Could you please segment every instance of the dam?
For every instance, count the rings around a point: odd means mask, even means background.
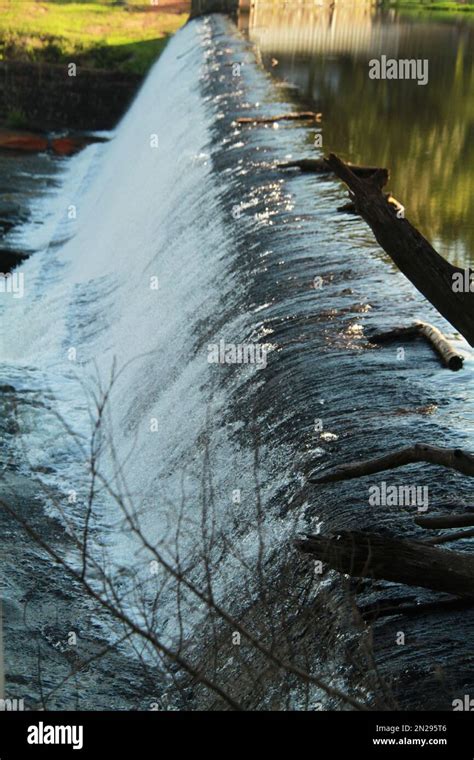
[[[280,171],[276,164],[297,157],[324,157],[314,140],[326,124],[290,122],[254,127],[236,122],[241,117],[293,112],[301,106],[292,88],[276,82],[260,64],[251,41],[226,14],[214,13],[195,17],[172,38],[123,119],[104,142],[91,144],[66,164],[57,191],[48,195],[21,232],[26,245],[44,219],[48,231],[43,245],[23,264],[24,298],[1,298],[2,499],[31,529],[25,535],[5,509],[0,520],[7,540],[3,621],[7,696],[26,699],[33,710],[46,698],[48,709],[205,709],[281,710],[410,709],[452,710],[451,703],[474,689],[469,663],[472,607],[436,608],[434,592],[383,581],[359,581],[308,561],[293,547],[296,536],[355,529],[420,539],[415,506],[370,503],[369,486],[385,478],[314,486],[309,478],[322,468],[412,444],[413,439],[469,449],[473,442],[472,361],[466,342],[457,341],[466,355],[464,370],[455,374],[438,366],[429,347],[417,342],[403,352],[367,346],[366,333],[421,318],[446,330],[446,323],[383,254],[361,218],[336,212],[347,194],[337,179]],[[469,486],[459,473],[415,465],[390,477],[390,485],[429,488],[430,504],[469,503]],[[265,356],[265,361],[209,361],[209,346],[247,346],[247,355]],[[369,625],[360,611],[393,606],[401,599],[427,608],[414,615],[376,615]],[[64,686],[75,657],[92,657],[113,643],[94,669],[77,670],[77,692]],[[40,647],[45,683],[33,678]],[[55,561],[35,535],[54,548]]]

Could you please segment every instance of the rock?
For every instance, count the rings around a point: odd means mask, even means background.
[[[6,423],[4,428],[4,432],[10,435],[18,435],[20,432],[20,428],[17,422],[13,419],[9,419]]]
[[[6,274],[10,272],[17,266],[21,263],[28,258],[28,254],[16,251],[5,249],[0,249],[0,273]]]
[[[51,474],[55,472],[55,469],[52,467],[44,465],[39,465],[37,466],[32,466],[31,468],[33,472],[35,472],[43,474]]]

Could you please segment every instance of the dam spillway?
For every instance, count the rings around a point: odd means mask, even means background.
[[[369,505],[366,483],[313,486],[307,481],[312,472],[342,458],[347,461],[411,443],[414,436],[453,446],[472,439],[473,416],[468,394],[471,366],[455,377],[435,367],[430,349],[418,345],[400,362],[395,351],[367,349],[364,333],[368,328],[388,329],[403,316],[443,324],[435,312],[383,256],[361,220],[335,213],[345,193],[335,179],[282,174],[275,163],[315,152],[311,142],[320,128],[289,124],[255,129],[235,124],[237,117],[294,110],[290,92],[280,87],[256,64],[252,47],[228,19],[215,15],[193,20],[172,39],[108,143],[92,145],[72,160],[57,198],[48,199],[51,241],[22,265],[26,298],[3,301],[0,382],[14,388],[3,395],[6,416],[16,420],[4,457],[9,493],[23,477],[39,482],[35,493],[50,517],[72,534],[82,531],[90,492],[90,444],[99,397],[107,391],[106,413],[94,453],[94,472],[100,472],[88,525],[93,563],[105,563],[126,593],[126,614],[143,623],[150,583],[162,578],[124,518],[123,505],[130,507],[150,545],[163,547],[167,557],[183,562],[197,587],[211,580],[214,598],[265,641],[274,634],[284,656],[315,671],[331,687],[373,705],[450,709],[451,701],[470,687],[463,664],[469,653],[470,611],[433,612],[403,621],[407,641],[416,640],[413,648],[396,645],[401,620],[391,617],[375,622],[372,633],[378,673],[371,672],[365,646],[367,633],[351,615],[352,586],[331,571],[313,577],[291,544],[297,533],[361,528],[418,537],[412,508],[393,509]],[[313,709],[344,706],[339,697],[275,671],[266,672],[259,653],[235,650],[203,609],[174,582],[161,588],[159,630],[164,646],[182,649],[247,709]],[[12,602],[4,620],[6,645],[19,672],[31,670],[36,645],[13,638],[20,607],[22,543],[18,545],[11,569]],[[432,499],[442,501],[450,491],[467,501],[468,489],[460,475],[413,467],[405,477],[429,487]],[[210,360],[213,349],[213,346],[264,346],[264,362]],[[188,693],[190,705],[220,707],[222,697],[201,687]],[[376,591],[388,603],[400,590],[387,582]],[[256,686],[241,661],[266,674]],[[407,596],[429,602],[430,592],[409,589]],[[211,630],[218,661],[211,664],[207,636]],[[47,592],[52,599],[64,591],[60,577]],[[376,592],[370,586],[356,590],[370,604]],[[379,676],[393,682],[390,699],[378,681]],[[41,620],[41,596],[33,593],[36,620]],[[94,705],[93,683],[89,683],[84,705]],[[128,693],[121,704],[144,707]],[[82,607],[69,625],[81,626]],[[459,406],[468,411],[469,424],[460,418]],[[117,635],[104,621],[101,634]],[[122,646],[124,671],[131,654]],[[440,672],[450,673],[440,690]],[[70,706],[60,691],[57,704]],[[163,694],[171,690],[163,674]],[[406,482],[394,474],[390,483]]]

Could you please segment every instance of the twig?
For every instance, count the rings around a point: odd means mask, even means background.
[[[275,116],[261,117],[257,116],[247,117],[240,117],[235,120],[237,124],[263,124],[272,123],[280,121],[303,120],[308,120],[320,122],[322,117],[322,113],[317,113],[310,111],[305,111],[301,112],[293,112],[281,114]]]

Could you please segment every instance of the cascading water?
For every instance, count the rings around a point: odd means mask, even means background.
[[[8,456],[23,476],[41,478],[39,497],[50,515],[82,527],[91,474],[87,466],[95,422],[92,398],[114,378],[103,421],[103,444],[99,457],[101,476],[139,512],[141,528],[152,545],[173,545],[180,530],[185,556],[191,566],[213,531],[227,539],[209,550],[218,569],[213,593],[241,619],[259,600],[241,567],[258,559],[263,539],[265,571],[280,586],[280,568],[294,565],[296,577],[303,581],[308,571],[290,547],[296,531],[362,526],[413,534],[413,513],[368,506],[366,485],[327,486],[317,491],[306,483],[310,471],[336,457],[355,458],[362,450],[368,455],[411,441],[416,427],[418,438],[469,446],[473,430],[465,425],[471,362],[455,378],[436,368],[429,350],[419,345],[403,364],[386,352],[364,350],[363,325],[392,326],[400,314],[439,321],[433,311],[379,253],[361,221],[334,214],[342,193],[335,180],[281,175],[274,162],[309,152],[308,129],[288,124],[278,129],[237,127],[236,116],[292,108],[268,77],[254,64],[251,49],[225,18],[214,17],[191,22],[171,41],[108,144],[91,146],[71,161],[60,196],[47,200],[56,228],[51,242],[22,265],[25,297],[2,299],[1,382],[15,387],[17,427]],[[423,643],[425,655],[405,651],[404,682],[417,681],[405,703],[449,709],[449,699],[462,678],[462,654],[472,618],[464,612],[462,634],[455,627],[456,611],[434,621],[439,635],[431,633],[432,617],[407,623]],[[335,600],[301,637],[301,647],[332,683],[344,688],[354,667],[338,608],[339,580],[330,572],[301,606],[290,609],[288,628],[294,632],[298,615],[311,616],[319,588],[329,584]],[[102,481],[98,485],[90,527],[92,546],[126,577],[147,575],[149,564]],[[397,621],[380,622],[376,630],[382,669],[391,677],[400,670],[392,644]],[[454,487],[459,498],[468,498],[466,487],[458,476],[429,470],[412,478],[425,478],[437,499]],[[448,695],[431,694],[433,673],[419,673],[433,653],[454,676]],[[266,362],[228,363],[209,360],[223,346],[250,346]],[[159,630],[167,643],[176,640],[175,595],[163,593]],[[198,609],[186,616],[183,635],[200,646],[198,628],[205,614]],[[255,697],[257,706],[278,703],[271,680],[267,694]],[[202,500],[213,508],[202,522]],[[335,620],[337,635],[329,640],[328,630]],[[127,609],[142,618],[129,599]],[[200,579],[206,568],[190,570]],[[455,407],[464,404],[462,422]],[[319,624],[320,639],[311,642]]]

